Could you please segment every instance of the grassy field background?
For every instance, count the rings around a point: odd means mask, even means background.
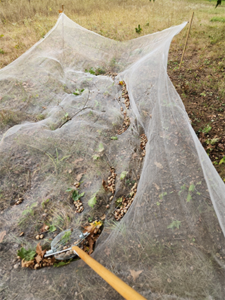
[[[80,25],[107,37],[121,41],[135,38],[141,35],[152,33],[183,22],[189,20],[193,10],[195,14],[187,49],[181,70],[178,68],[187,31],[186,27],[173,41],[170,51],[168,66],[168,73],[183,101],[192,123],[193,127],[223,180],[225,180],[225,60],[225,2],[215,10],[216,1],[200,0],[156,0],[155,2],[147,0],[93,0],[77,1],[67,0],[63,2],[56,0],[0,0],[0,68],[4,67],[21,55],[48,32],[54,25],[58,17],[58,11],[63,3],[65,7],[65,14]],[[135,29],[139,24],[142,29],[141,33],[137,33]],[[224,156],[224,163],[220,162]]]

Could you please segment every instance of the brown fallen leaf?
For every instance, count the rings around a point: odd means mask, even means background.
[[[137,156],[138,157],[137,153],[133,153],[132,157],[134,160]]]
[[[42,261],[42,257],[38,254],[35,258],[35,259],[38,264]]]
[[[104,251],[107,256],[111,255],[110,254],[110,250],[107,246],[105,250],[106,251]]]
[[[81,179],[83,175],[83,173],[80,174],[79,173],[76,177],[76,181],[77,179],[78,183]]]
[[[40,244],[41,243],[38,243],[36,249],[36,253],[41,256],[42,259],[43,257],[46,252],[46,250],[42,250],[42,248]]]
[[[27,267],[33,268],[34,266],[34,260],[30,261],[26,261],[23,259],[21,263],[21,265],[24,269],[24,267],[29,268]]]
[[[0,244],[2,242],[6,234],[6,231],[2,231],[1,233],[0,231]]]
[[[160,190],[159,186],[155,183],[153,183],[156,189],[159,190]]]
[[[102,221],[105,220],[106,216],[105,213],[101,218]]]
[[[75,164],[76,164],[84,160],[81,158],[78,159],[77,159],[72,163]]]
[[[46,226],[48,225],[44,224],[43,225],[40,230],[41,233],[46,231]]]
[[[108,187],[105,181],[106,180],[102,180],[102,186],[104,187],[105,191],[108,191]]]
[[[92,182],[90,180],[88,183],[87,181],[84,185],[85,188],[87,188],[91,186]]]
[[[93,252],[93,247],[95,242],[90,235],[89,237],[88,235],[87,240],[89,245],[89,249],[88,253],[90,256]]]
[[[138,271],[132,270],[130,270],[131,276],[133,277],[133,281],[135,281],[143,271],[143,270]]]
[[[158,168],[163,169],[163,167],[161,163],[156,162],[154,163]]]

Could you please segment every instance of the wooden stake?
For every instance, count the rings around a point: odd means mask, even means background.
[[[179,67],[180,70],[181,66],[184,56],[187,45],[188,40],[189,36],[192,23],[193,17],[194,17],[194,13],[193,11],[191,18],[188,31],[186,39],[185,44],[182,55]]]
[[[64,5],[62,5],[62,10],[59,10],[59,13],[63,13],[64,11]]]

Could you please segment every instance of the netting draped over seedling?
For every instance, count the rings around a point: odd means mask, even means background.
[[[49,244],[55,233],[71,228],[76,228],[95,219],[103,219],[104,226],[92,256],[148,299],[225,299],[224,287],[225,249],[224,237],[225,229],[225,186],[194,133],[182,102],[167,74],[168,51],[173,37],[183,29],[186,23],[170,28],[158,33],[123,42],[111,40],[83,28],[61,13],[55,26],[44,38],[18,59],[0,71],[0,223],[1,229],[0,242],[1,275],[0,293],[4,299],[120,299],[117,293],[79,260],[61,268],[46,268],[38,270],[21,269],[14,260],[18,249],[32,249],[36,246],[41,228],[48,228],[48,233],[43,233],[42,246]],[[131,205],[119,222],[115,221],[117,210],[127,200]],[[128,92],[130,106],[124,103],[123,80]],[[106,185],[107,178],[111,178],[111,193]],[[139,147],[142,140],[148,143],[144,150]],[[129,201],[136,192],[133,202]]]

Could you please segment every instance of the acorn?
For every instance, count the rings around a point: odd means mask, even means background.
[[[41,266],[39,264],[35,264],[34,268],[35,270],[39,267]]]

